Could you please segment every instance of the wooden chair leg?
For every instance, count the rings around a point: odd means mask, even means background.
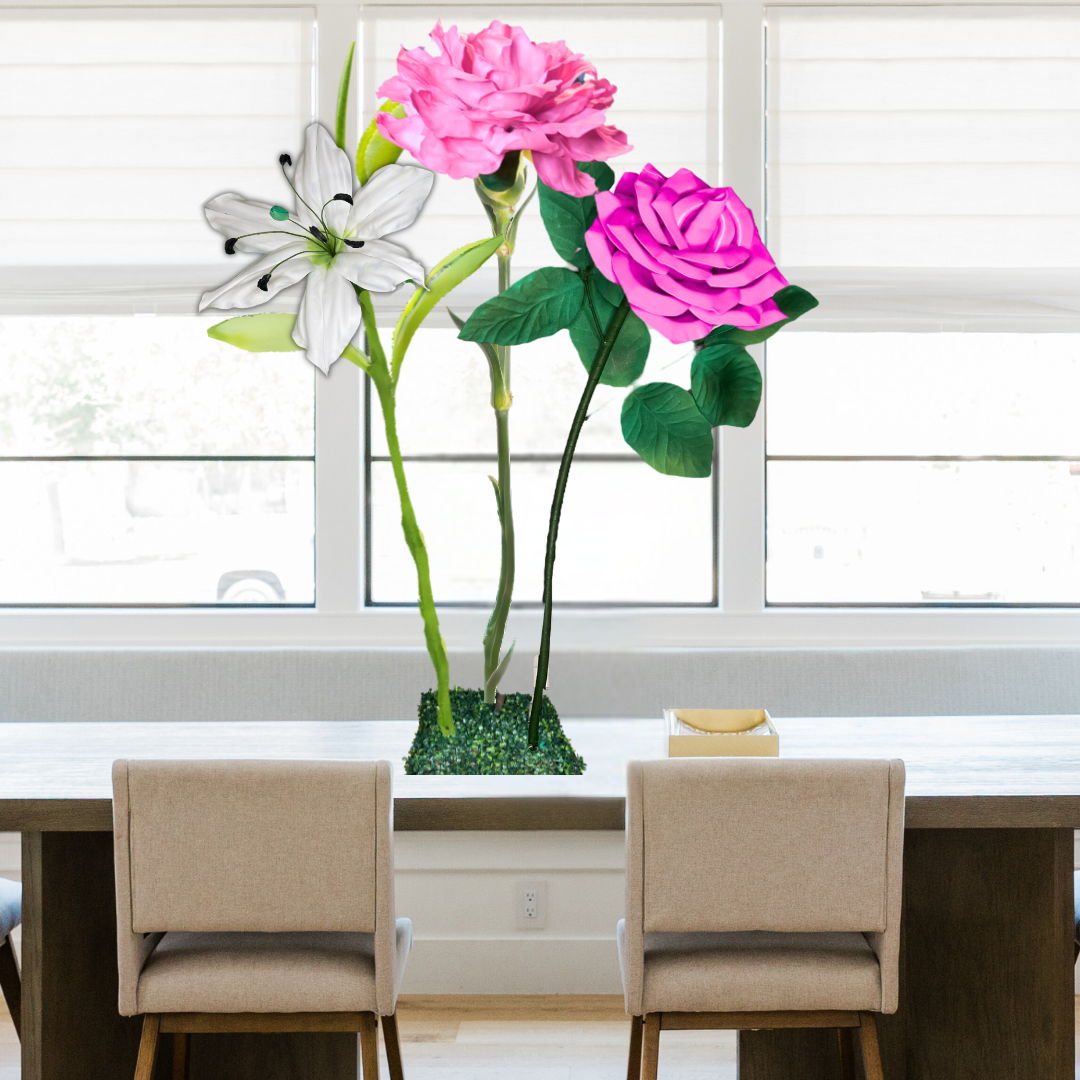
[[[173,1041],[173,1053],[172,1080],[188,1080],[188,1067],[189,1035],[185,1033],[174,1033],[172,1037]]]
[[[640,1080],[642,1059],[642,1040],[644,1017],[634,1015],[631,1019],[631,1025],[627,1076],[627,1080]]]
[[[660,1039],[661,1013],[650,1013],[645,1016],[644,1021],[642,1064],[642,1080],[657,1080],[659,1043]]]
[[[145,1014],[135,1075],[135,1080],[152,1080],[156,1056],[160,1024],[160,1015],[154,1014]]]
[[[361,1012],[360,1017],[360,1035],[362,1070],[362,1080],[379,1080],[378,1069],[378,1053],[377,1020],[375,1012]]]
[[[0,987],[17,1034],[21,1041],[21,979],[16,955],[10,935],[6,935],[0,941]]]
[[[838,1028],[837,1033],[840,1053],[841,1073],[842,1080],[856,1080],[854,1051],[853,1028]]]
[[[860,1040],[862,1052],[863,1068],[866,1080],[884,1080],[876,1024],[872,1014],[864,1012],[860,1014]]]
[[[383,1035],[389,1072],[390,1080],[404,1080],[404,1076],[395,1013],[382,1017]]]

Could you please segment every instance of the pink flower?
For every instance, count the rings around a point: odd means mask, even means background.
[[[403,105],[407,116],[398,119],[385,112],[377,114],[379,134],[405,149],[428,168],[456,179],[495,173],[508,151],[529,151],[540,179],[552,188],[578,197],[595,193],[593,178],[575,169],[575,161],[602,161],[630,150],[625,133],[605,123],[605,109],[611,106],[616,87],[596,76],[596,69],[579,54],[571,53],[564,42],[533,43],[522,29],[495,21],[479,33],[460,36],[455,26],[445,33],[439,21],[430,35],[442,53],[433,57],[424,48],[400,49],[397,62],[398,73],[379,87],[378,93]]]
[[[750,211],[731,188],[712,188],[686,168],[667,178],[649,164],[640,174],[624,173],[613,191],[596,195],[598,217],[586,234],[586,245],[601,274],[622,286],[632,309],[649,325],[677,344],[705,337],[715,326],[725,325],[753,331],[787,318],[771,298],[787,284],[759,236]]]

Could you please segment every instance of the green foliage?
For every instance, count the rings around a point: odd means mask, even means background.
[[[478,306],[457,335],[463,340],[510,346],[523,344],[551,335],[568,326],[582,307],[584,292],[583,282],[579,275],[563,267],[547,267],[533,272],[511,286],[506,291]]]
[[[586,267],[582,272],[588,292],[587,301],[569,325],[570,337],[586,370],[590,370],[602,342],[602,337],[624,296],[622,288],[608,281],[593,267]],[[651,344],[651,337],[648,327],[632,310],[624,322],[599,380],[603,384],[620,387],[629,386],[639,378],[644,370]]]
[[[235,317],[214,325],[207,330],[208,336],[243,350],[256,353],[298,351],[302,348],[294,342],[292,335],[296,316],[289,313],[260,313],[253,315]],[[345,347],[342,356],[366,371],[368,367],[367,359],[350,344]]]
[[[335,130],[335,140],[338,147],[343,150],[345,145],[345,133],[349,91],[355,47],[355,40],[350,46],[339,83],[337,99]]]
[[[292,333],[297,316],[287,313],[261,313],[253,315],[234,317],[214,325],[207,330],[208,336],[246,351],[255,352],[274,352],[297,351],[302,348],[293,341]]]
[[[536,187],[539,193],[541,217],[553,246],[561,258],[579,267],[592,266],[592,259],[585,245],[585,233],[597,217],[595,196],[577,197],[552,189],[539,180]],[[614,182],[614,172],[604,162],[582,162],[577,165],[578,169],[592,176],[599,190],[609,190]]]
[[[503,237],[497,236],[470,244],[456,250],[441,261],[429,274],[422,289],[418,288],[405,307],[396,325],[393,338],[392,371],[395,382],[406,351],[413,336],[433,307],[454,288],[479,268],[503,244]]]
[[[756,415],[762,392],[762,378],[757,364],[745,349],[733,343],[717,342],[707,346],[697,353],[691,366],[691,393],[698,408],[712,426],[724,425],[747,428]]]
[[[658,382],[635,388],[625,400],[621,415],[623,438],[647,463],[662,474],[698,478],[710,476],[713,451],[712,427],[698,408],[689,392],[670,383]]]
[[[454,688],[450,693],[456,732],[450,739],[442,735],[437,723],[435,694],[429,691],[422,694],[419,709],[419,728],[404,763],[407,775],[580,775],[586,768],[584,761],[574,750],[563,730],[554,706],[545,695],[542,705],[539,747],[531,752],[527,744],[527,728],[531,694],[508,694],[501,710],[483,702],[483,691]]]
[[[787,318],[755,331],[742,330],[731,326],[718,326],[704,339],[706,344],[723,341],[745,346],[759,343],[768,339],[785,326],[818,305],[817,299],[806,290],[794,285],[789,285],[775,293],[773,298],[779,308]]]
[[[374,117],[362,136],[357,150],[356,169],[359,185],[365,184],[377,170],[388,164],[395,163],[403,152],[401,148],[387,140],[378,131]],[[388,112],[396,118],[403,118],[405,114],[404,107],[392,101],[386,101],[379,108],[378,112]]]

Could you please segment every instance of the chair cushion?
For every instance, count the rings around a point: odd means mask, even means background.
[[[170,932],[165,934],[150,956],[138,979],[137,1000],[138,1012],[270,1012],[375,1011],[375,973],[372,935],[352,932],[295,932],[274,933],[254,932]]]
[[[21,883],[0,877],[0,939],[5,936],[21,923],[21,911],[22,889]]]
[[[862,934],[849,932],[798,933],[750,931],[705,933],[645,933],[643,1004],[645,1012],[682,1011],[881,1010],[882,999],[879,962]]]

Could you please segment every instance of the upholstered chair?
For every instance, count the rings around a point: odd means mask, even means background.
[[[897,1011],[905,774],[902,761],[857,761],[699,758],[633,762],[628,766],[626,918],[618,923],[617,937],[626,1008],[632,1019],[628,1080],[656,1080],[661,1029],[837,1028],[845,1076],[854,1076],[854,1029],[858,1028],[866,1080],[882,1080],[874,1014]]]
[[[21,1037],[21,982],[18,962],[10,934],[21,922],[22,883],[0,877],[0,987],[17,1033]]]
[[[377,1017],[381,1017],[391,1080],[403,1080],[394,1006],[411,944],[411,922],[394,915],[391,768],[388,762],[184,761],[120,761],[113,765],[114,819],[120,1014],[145,1016],[136,1079],[151,1080],[159,1032],[173,1032],[173,1072],[177,1080],[184,1074],[189,1033],[209,1032],[359,1031],[364,1080],[378,1080]]]

